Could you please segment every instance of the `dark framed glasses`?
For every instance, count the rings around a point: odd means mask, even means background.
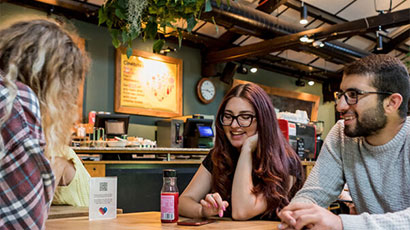
[[[228,113],[223,113],[220,117],[220,121],[223,126],[231,126],[234,120],[236,120],[237,124],[241,127],[249,127],[252,123],[256,116],[251,114],[240,114],[236,116],[233,115]]]
[[[344,98],[347,104],[350,105],[354,105],[358,103],[358,99],[359,95],[376,94],[380,94],[391,95],[394,93],[390,92],[372,91],[367,91],[352,89],[350,89],[343,92],[335,92],[334,95],[335,101],[337,105],[339,103],[342,96],[344,96]]]

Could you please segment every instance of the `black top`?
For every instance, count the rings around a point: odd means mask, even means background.
[[[212,150],[206,157],[201,164],[212,174],[213,166],[212,160],[211,158]],[[267,220],[280,221],[276,214],[275,214],[270,217],[269,216],[265,216],[259,215],[252,218],[251,220]],[[229,204],[228,210],[225,212],[224,213],[224,217],[231,217],[231,201],[229,198],[227,201]],[[232,181],[229,183],[233,183],[233,174],[232,177]]]

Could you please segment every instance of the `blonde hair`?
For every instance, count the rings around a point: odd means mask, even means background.
[[[10,102],[14,101],[16,96],[17,88],[14,81],[19,81],[29,86],[36,94],[40,102],[41,118],[46,141],[46,156],[53,159],[55,154],[64,152],[64,147],[69,143],[72,125],[77,121],[77,107],[78,87],[88,69],[88,57],[85,52],[81,51],[74,41],[72,35],[61,26],[54,22],[44,19],[18,22],[0,31],[0,69],[3,73],[4,84],[9,89],[10,95]],[[7,119],[11,111],[12,103],[7,102],[6,113],[0,120],[0,126]]]

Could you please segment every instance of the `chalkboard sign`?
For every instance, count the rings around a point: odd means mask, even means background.
[[[266,91],[272,100],[274,107],[278,109],[282,112],[290,112],[294,113],[298,110],[303,110],[307,112],[308,116],[311,121],[317,121],[317,114],[320,100],[320,96],[300,92],[290,91],[279,88],[271,87],[259,84],[258,85]],[[245,84],[251,82],[239,80],[234,80],[233,86],[240,84]]]

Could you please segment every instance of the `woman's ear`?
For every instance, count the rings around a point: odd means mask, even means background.
[[[397,112],[399,108],[403,101],[402,95],[398,93],[394,93],[388,97],[384,100],[384,108],[386,113],[392,113]]]

